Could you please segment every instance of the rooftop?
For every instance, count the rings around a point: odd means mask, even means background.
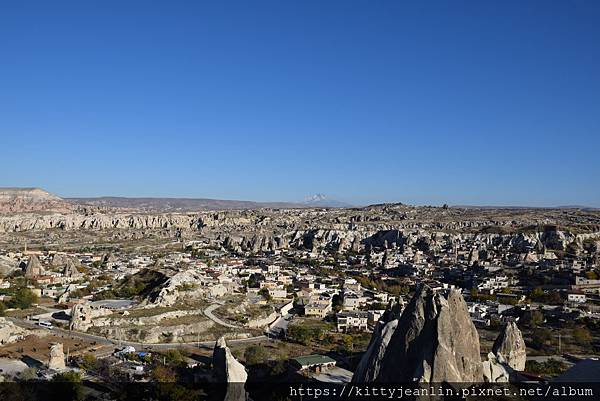
[[[303,366],[319,365],[321,364],[336,363],[336,361],[328,356],[317,354],[302,356],[293,359],[300,365]]]

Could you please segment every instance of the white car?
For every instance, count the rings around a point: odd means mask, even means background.
[[[40,320],[37,324],[39,326],[49,329],[53,329],[53,326],[51,322],[45,321]]]

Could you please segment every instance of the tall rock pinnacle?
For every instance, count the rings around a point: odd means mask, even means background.
[[[353,378],[353,382],[410,382],[435,383],[481,382],[483,378],[478,334],[469,316],[466,303],[458,291],[451,291],[447,298],[424,285],[417,289],[415,295],[406,307],[396,324],[393,320],[375,333],[368,350],[364,355]]]

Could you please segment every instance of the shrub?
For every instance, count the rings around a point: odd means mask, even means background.
[[[31,291],[30,289],[26,288],[21,288],[13,296],[10,301],[10,306],[14,308],[25,309],[29,308],[33,304],[38,302],[38,296]]]
[[[265,348],[261,345],[252,345],[245,350],[244,354],[244,358],[247,364],[252,365],[260,364],[265,362],[268,357],[268,353]]]

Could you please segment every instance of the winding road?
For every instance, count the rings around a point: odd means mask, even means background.
[[[226,322],[214,315],[212,312],[221,306],[223,305],[216,303],[207,307],[204,311],[205,316],[206,316],[213,321],[218,324],[225,327],[238,329],[243,327],[237,326]]]
[[[175,348],[182,346],[187,346],[199,348],[210,348],[214,347],[215,341],[184,342],[170,343],[144,343],[132,341],[121,341],[119,340],[77,331],[63,329],[55,326],[51,330],[56,333],[73,338],[76,338],[97,343],[101,345],[123,346],[132,346],[139,349],[150,350],[163,350]],[[217,304],[213,304],[205,309],[204,314],[216,323],[229,328],[240,328],[239,326],[235,326],[223,321],[211,313],[221,305]],[[267,336],[263,335],[240,339],[233,339],[227,340],[228,344],[239,344],[263,342],[269,340]],[[8,319],[15,324],[21,327],[29,329],[43,329],[35,323],[25,319],[10,317]]]

